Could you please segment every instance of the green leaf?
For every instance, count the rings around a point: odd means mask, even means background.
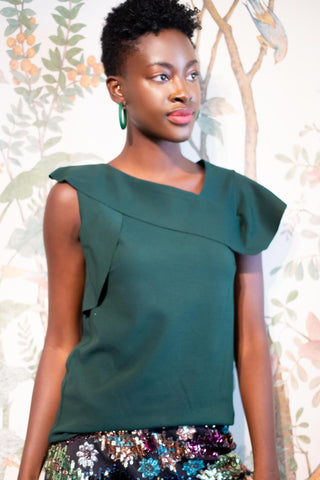
[[[298,424],[298,427],[303,428],[307,428],[309,427],[309,423],[307,422],[300,422],[302,423]]]
[[[21,0],[1,0],[3,1],[7,1],[5,2],[13,5],[19,5],[21,4]]]
[[[82,49],[80,48],[75,48],[77,47],[73,48],[72,48],[66,52],[66,59],[70,61],[76,55],[82,52]],[[79,63],[78,61],[77,64]]]
[[[17,124],[16,123],[14,116],[10,113],[8,113],[7,116],[8,120],[13,124]]]
[[[66,7],[60,6],[58,6],[54,9],[59,13],[63,16],[63,17],[67,19],[71,19],[71,12]]]
[[[7,135],[11,136],[11,132],[10,131],[6,125],[4,125],[3,124],[2,129],[6,135]]]
[[[270,272],[270,275],[274,275],[279,272],[282,268],[280,265],[279,267],[277,267],[273,268]]]
[[[24,138],[27,134],[28,132],[24,130],[20,130],[16,131],[13,135],[14,138]]]
[[[29,18],[24,14],[22,13],[20,13],[19,18],[20,21],[25,27],[30,28],[31,25],[30,22]]]
[[[301,152],[302,148],[300,145],[296,144],[295,146],[294,144],[293,150],[293,154],[296,161],[298,161],[298,158]]]
[[[80,63],[79,60],[70,58],[71,59],[67,59],[68,61],[73,67],[78,67],[76,66]]]
[[[289,303],[295,300],[298,296],[298,290],[294,290],[290,292],[286,300],[286,303]]]
[[[25,32],[24,32],[26,36],[33,34],[38,27],[38,25],[36,24],[30,24],[30,26],[26,28]]]
[[[76,84],[74,84],[73,87],[75,90],[77,95],[78,95],[82,97],[84,97],[83,89],[78,85]]]
[[[271,323],[273,326],[279,323],[283,315],[283,312],[280,312],[278,313],[271,318]]]
[[[206,116],[213,117],[225,115],[232,114],[236,113],[234,108],[222,97],[214,97],[210,99],[209,99],[203,104],[201,106],[201,113]]]
[[[40,121],[36,121],[33,123],[33,127],[34,126],[38,128],[41,128],[45,126],[46,124],[46,122],[42,120],[38,120]]]
[[[73,8],[72,8],[71,12],[70,17],[72,20],[76,18],[78,14],[78,13],[83,5],[84,5],[84,3],[80,3],[77,5]]]
[[[43,87],[38,87],[38,88],[31,92],[30,97],[30,102],[32,102],[39,96],[41,92]]]
[[[62,26],[63,27],[68,28],[68,25],[64,17],[60,15],[54,14],[52,14],[52,16],[58,25]]]
[[[307,150],[305,148],[301,148],[301,154],[303,158],[306,163],[309,163],[309,156]]]
[[[16,16],[18,12],[15,8],[11,7],[6,7],[1,10],[0,9],[0,14],[1,14],[6,17],[11,17]]]
[[[296,421],[297,423],[300,418],[304,410],[304,409],[302,406],[301,409],[300,407],[296,413]]]
[[[308,436],[304,435],[298,435],[299,440],[303,442],[303,443],[310,444],[311,442],[310,438]]]
[[[16,199],[22,200],[27,199],[32,196],[33,188],[42,186],[48,181],[48,174],[60,164],[65,164],[69,163],[70,155],[62,152],[46,156],[44,156],[31,170],[22,172],[13,179],[0,195],[0,202],[5,203],[14,201]]]
[[[60,98],[59,98],[61,102],[67,105],[73,105],[73,101],[68,97],[70,96],[62,95],[61,94]]]
[[[42,220],[34,217],[31,217],[25,224],[22,228],[18,228],[14,231],[9,240],[8,244],[8,248],[12,249],[16,251],[21,255],[25,257],[30,257],[34,255],[40,255],[44,253],[42,231]]]
[[[85,38],[83,35],[75,35],[73,36],[69,39],[68,44],[69,46],[73,46],[75,45],[81,40]]]
[[[318,265],[313,258],[309,261],[308,268],[308,272],[310,276],[313,280],[319,280],[320,275],[319,274],[319,269]]]
[[[25,75],[20,72],[16,70],[17,71],[12,71],[12,74],[16,80],[17,80],[22,83],[27,83],[27,80],[26,75]]]
[[[50,121],[48,124],[48,129],[53,132],[58,133],[62,133],[62,128],[55,122]]]
[[[38,44],[34,45],[33,48],[34,49],[36,53],[38,53],[41,45],[39,42]]]
[[[9,24],[6,28],[4,34],[6,37],[9,36],[15,32],[19,27],[19,22],[16,23],[18,24]],[[16,58],[15,56],[14,58]]]
[[[291,158],[286,155],[281,154],[277,154],[276,153],[275,158],[278,160],[284,163],[290,163],[292,164],[293,162]]]
[[[57,94],[57,89],[54,87],[50,85],[46,85],[46,88],[50,94],[56,96]]]
[[[294,263],[295,262],[291,261],[287,263],[284,269],[284,275],[287,276],[291,276],[293,274],[294,270]]]
[[[8,147],[9,144],[6,142],[0,139],[0,150],[2,150]]]
[[[66,78],[65,74],[61,71],[59,75],[59,84],[61,88],[61,90],[64,90],[66,85]]]
[[[7,50],[7,52],[8,56],[12,59],[21,60],[24,58],[23,55],[15,55],[12,50]]]
[[[297,316],[296,312],[293,310],[288,308],[286,309],[287,313],[292,320],[296,320]]]
[[[300,281],[303,280],[304,276],[304,269],[302,263],[299,263],[296,269],[295,274],[296,280]]]
[[[77,94],[77,90],[74,88],[66,88],[63,92],[64,95],[70,96],[75,95]]]
[[[76,33],[82,29],[86,26],[85,24],[77,23],[72,25],[71,25],[70,29],[71,33]]]
[[[23,9],[22,12],[27,16],[32,17],[36,15],[36,12],[33,10],[29,8],[25,8],[27,9]]]
[[[0,331],[5,329],[9,324],[11,320],[17,317],[27,310],[30,306],[26,304],[15,302],[11,300],[5,300],[0,302]]]
[[[285,177],[287,181],[288,180],[291,180],[294,176],[296,172],[297,168],[298,167],[294,166],[293,167],[289,169]]]
[[[57,81],[53,75],[47,74],[45,75],[42,76],[42,77],[46,83],[53,84],[55,84]]]
[[[59,36],[58,36],[53,35],[49,36],[49,39],[55,44],[60,46],[64,46],[66,43],[65,39],[60,38]]]
[[[282,301],[281,303],[278,299],[273,298],[271,301],[272,304],[278,307],[283,307]]]
[[[61,54],[60,50],[56,47],[53,52],[51,49],[49,50],[50,58],[54,61],[60,66],[61,66],[62,60]]]
[[[220,122],[210,117],[202,115],[199,116],[198,123],[200,128],[206,135],[210,135],[218,138],[221,142],[223,145],[223,137]]]
[[[45,58],[42,58],[42,61],[44,65],[48,70],[53,71],[58,71],[61,69],[55,65],[54,62],[51,61]]]
[[[46,150],[53,147],[54,146],[58,143],[59,143],[62,137],[60,136],[56,137],[53,137],[48,140],[44,143],[44,150]]]

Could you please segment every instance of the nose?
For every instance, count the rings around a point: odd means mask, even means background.
[[[176,77],[173,83],[173,87],[169,97],[170,101],[175,102],[187,103],[190,100],[191,96],[188,87],[185,82],[183,78]]]

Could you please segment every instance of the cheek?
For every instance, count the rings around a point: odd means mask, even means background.
[[[168,102],[168,94],[165,87],[161,88],[148,84],[144,84],[138,88],[133,89],[128,96],[128,110],[132,115],[142,117],[146,115],[151,112],[156,112],[161,113],[165,112]]]

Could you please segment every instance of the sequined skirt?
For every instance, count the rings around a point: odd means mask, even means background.
[[[252,474],[241,462],[239,457],[233,452],[235,445],[231,434],[226,426],[179,426],[179,427],[137,430],[129,431],[116,431],[100,432],[91,434],[79,435],[69,440],[51,445],[44,466],[46,480],[102,480],[106,479],[111,480],[127,479],[136,480],[230,480],[253,479]]]

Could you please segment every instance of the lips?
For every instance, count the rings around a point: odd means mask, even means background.
[[[189,123],[192,119],[193,115],[193,111],[189,109],[179,109],[168,114],[168,118],[174,123],[180,125],[185,125]]]

